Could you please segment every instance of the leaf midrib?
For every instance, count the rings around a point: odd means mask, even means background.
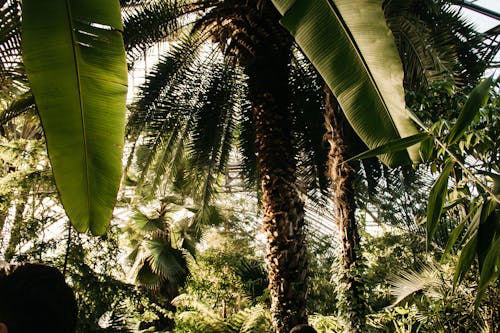
[[[88,158],[87,137],[85,127],[85,119],[82,94],[81,85],[80,70],[78,58],[78,49],[74,32],[74,28],[72,16],[70,0],[65,0],[66,11],[67,17],[67,23],[70,28],[70,33],[71,45],[73,52],[73,58],[74,62],[77,85],[78,93],[78,98],[80,109],[80,114],[82,134],[83,140],[84,170],[85,174],[84,174],[86,185],[86,193],[87,195],[86,200],[87,210],[89,213],[91,208],[90,201],[90,194],[89,171]],[[90,228],[90,216],[88,216],[88,228]]]
[[[345,29],[347,25],[340,14],[338,9],[332,0],[327,0],[328,5],[331,7],[333,12],[350,41],[356,51],[356,55],[363,65],[363,69],[366,73],[372,83],[372,86],[375,87],[375,90],[387,114],[392,126],[396,133],[401,136],[401,134],[395,124],[384,98],[379,89],[379,87],[374,78],[372,74],[369,70],[369,67],[364,57],[361,56],[362,54],[354,37],[349,29]]]

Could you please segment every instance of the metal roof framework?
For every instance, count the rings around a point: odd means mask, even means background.
[[[475,4],[476,0],[452,0],[451,3],[458,6],[468,9],[498,21],[499,24],[492,28],[480,34],[479,38],[480,37],[485,48],[481,55],[482,60],[486,62],[490,68],[500,68],[500,59],[496,57],[500,49],[500,14],[494,10]]]

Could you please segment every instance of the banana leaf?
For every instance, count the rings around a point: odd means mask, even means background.
[[[403,81],[403,69],[393,36],[386,23],[382,9],[382,1],[378,0],[273,0],[274,5],[283,16],[280,23],[289,30],[302,50],[313,64],[334,93],[348,120],[356,132],[370,149],[381,146],[389,142],[416,134],[417,131],[405,108]],[[386,165],[393,166],[419,161],[418,143],[406,150],[384,154],[380,158]]]
[[[69,0],[23,0],[22,41],[23,57],[28,77],[46,136],[48,151],[57,187],[65,210],[74,227],[81,232],[91,231],[95,236],[105,233],[110,222],[120,180],[122,151],[124,136],[127,84],[127,71],[121,30],[122,28],[119,0],[87,0],[83,1]]]

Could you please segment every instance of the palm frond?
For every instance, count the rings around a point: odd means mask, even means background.
[[[390,279],[391,286],[392,284],[391,292],[397,299],[392,303],[391,307],[395,306],[408,297],[418,292],[425,292],[429,291],[440,283],[439,276],[438,277],[439,268],[434,264],[428,263],[422,265],[421,269],[417,270],[404,271]]]
[[[14,0],[0,0],[0,78],[13,67],[21,63],[21,20],[20,1]]]
[[[312,190],[318,190],[323,193],[326,193],[329,183],[326,173],[328,151],[327,146],[324,142],[323,137],[326,130],[324,126],[323,113],[325,105],[325,95],[323,90],[324,82],[314,68],[310,62],[306,60],[304,56],[300,55],[296,58],[295,65],[292,69],[289,81],[291,89],[291,93],[292,99],[290,109],[293,119],[293,124],[292,124],[299,156],[298,161],[298,172],[300,179],[305,185],[305,194]]]
[[[25,87],[27,80],[22,60],[21,49],[21,16],[20,1],[16,0],[0,0],[0,99],[7,98],[14,96],[25,91]]]
[[[253,114],[253,109],[250,103],[248,101],[241,104],[241,118],[238,127],[237,144],[241,155],[240,164],[242,172],[242,177],[245,181],[248,188],[258,189],[258,183],[259,175],[257,163],[257,159],[255,141],[255,124]]]
[[[234,330],[234,332],[248,333],[257,332],[267,332],[271,331],[271,318],[269,310],[260,304],[253,307],[244,309],[235,314],[231,317],[229,321],[228,326]]]
[[[457,61],[457,57],[452,42],[452,37],[448,30],[443,29],[431,22],[424,20],[431,17],[439,21],[442,11],[439,5],[432,1],[412,1],[390,0],[384,3],[384,10],[389,26],[393,32],[404,67],[406,86],[415,89],[428,85],[429,81],[452,77]]]
[[[198,195],[200,202],[209,203],[217,190],[218,182],[218,176],[224,172],[229,159],[229,155],[234,143],[236,123],[237,102],[235,98],[237,86],[234,77],[234,68],[228,67],[220,61],[218,64],[210,66],[208,81],[205,94],[199,102],[198,106],[194,111],[194,123],[191,140],[188,144],[192,177],[198,180],[199,184]]]
[[[140,211],[136,211],[131,220],[132,226],[135,232],[137,232],[142,235],[160,231],[164,230],[165,226],[165,223],[162,218],[151,218],[142,212]]]
[[[189,153],[191,157],[191,163],[195,168],[204,169],[213,165],[215,166],[211,171],[215,173],[222,172],[227,161],[234,137],[236,107],[234,97],[234,91],[237,87],[234,77],[234,69],[219,61],[213,65],[205,72],[209,73],[209,82],[195,112],[194,123],[194,127],[192,131],[192,139],[189,145]]]
[[[135,276],[135,281],[140,285],[152,290],[158,290],[164,281],[161,276],[155,273],[154,272],[149,262],[143,262]]]
[[[460,83],[466,85],[475,86],[481,78],[488,65],[488,63],[481,56],[489,46],[482,42],[482,36],[478,32],[474,24],[466,19],[460,12],[455,10],[451,5],[444,5],[441,22],[437,28],[450,31],[453,37],[451,43],[454,47],[456,51],[458,62],[455,71],[458,72]]]
[[[171,228],[173,243],[177,245],[176,247],[186,250],[192,257],[196,257],[196,246],[199,241],[201,237],[201,233],[199,229],[194,222],[193,218],[185,218],[174,222]]]
[[[172,131],[168,140],[164,146],[162,151],[159,152],[156,162],[152,170],[151,192],[155,193],[162,183],[163,181],[168,180],[175,179],[177,175],[178,167],[183,163],[185,141],[188,136],[188,130],[192,122],[190,118],[182,128],[178,129],[177,128]]]
[[[171,282],[179,284],[183,283],[187,274],[186,262],[185,255],[179,250],[173,248],[169,242],[161,239],[154,239],[152,240],[146,240],[144,244],[148,252],[147,261],[149,264],[153,273]]]
[[[0,126],[5,124],[14,118],[30,110],[35,110],[36,109],[34,98],[30,91],[18,96],[13,96],[8,106],[4,109],[0,109]]]
[[[247,258],[242,257],[241,259],[234,264],[233,268],[235,272],[241,279],[245,286],[246,292],[254,299],[262,294],[268,285],[268,281],[267,272],[264,266],[262,261],[258,260],[254,260]]]
[[[224,216],[221,212],[219,207],[214,205],[207,201],[202,201],[196,212],[195,217],[195,224],[198,226],[204,225],[207,226],[209,225],[216,226],[222,225],[225,220]]]
[[[150,128],[161,128],[163,125],[150,125],[156,121],[165,119],[168,107],[177,104],[179,98],[185,100],[193,96],[197,96],[194,92],[189,95],[183,94],[179,88],[186,86],[185,79],[198,56],[201,41],[195,35],[181,39],[180,43],[172,48],[165,57],[160,58],[158,62],[146,78],[146,82],[141,88],[138,101],[134,104],[127,124],[129,136],[134,133],[143,131],[144,127],[148,124]]]
[[[125,11],[124,16],[124,30],[123,37],[129,63],[133,63],[135,60],[140,59],[149,48],[160,42],[172,37],[177,31],[181,25],[180,19],[186,10],[182,8],[186,5],[184,1],[157,1],[138,4],[140,3],[131,4]]]

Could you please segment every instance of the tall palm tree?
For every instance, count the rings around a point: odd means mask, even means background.
[[[163,149],[163,157],[171,160],[177,142],[190,138],[189,148],[192,154],[192,164],[205,173],[199,192],[208,199],[211,186],[227,161],[237,127],[242,134],[240,138],[244,159],[250,167],[246,170],[257,170],[260,181],[264,231],[267,236],[267,252],[274,330],[278,332],[286,332],[295,325],[307,321],[305,306],[307,269],[307,257],[305,245],[303,203],[298,194],[296,175],[297,169],[292,134],[293,122],[289,110],[291,95],[289,85],[292,39],[278,23],[278,14],[270,4],[264,1],[210,1],[181,3],[160,2],[142,9],[131,9],[126,17],[125,42],[133,59],[137,49],[152,44],[151,36],[158,40],[180,30],[181,19],[193,22],[187,38],[174,49],[172,56],[162,59],[156,69],[156,75],[150,77],[129,123],[133,126],[130,135],[158,131],[168,136],[153,136],[149,143]],[[180,82],[195,70],[209,72],[207,81],[200,77],[189,82]],[[162,24],[150,27],[155,33],[139,33],[133,29],[145,29],[144,23]],[[204,51],[206,61],[217,63],[219,67],[204,65],[199,56]],[[202,45],[210,45],[215,42],[217,49],[209,47],[202,50]],[[184,92],[173,93],[184,83]],[[210,93],[199,95],[201,87]],[[239,100],[241,110],[235,109]],[[234,81],[239,78],[239,85]],[[187,84],[191,89],[185,90]]]
[[[162,29],[169,30],[175,30],[175,20],[171,19],[180,13],[183,15],[187,12],[191,13],[196,10],[194,6],[190,6],[188,10],[187,6],[183,9],[186,11],[179,11],[176,13],[166,15],[167,11],[160,11],[164,16],[160,15],[152,14],[155,12],[150,8],[148,13],[149,17],[149,20],[158,23],[162,23],[161,29],[157,29],[157,31]],[[245,68],[245,73],[249,75],[248,84],[249,91],[249,95],[258,100],[258,94],[253,94],[254,88],[255,87],[259,88],[259,86],[255,85],[253,79],[257,82],[257,78],[256,74],[260,71],[256,71],[252,68],[259,68],[261,65],[257,66],[258,62],[256,62],[257,57],[250,62],[247,62],[247,60],[241,60],[246,58],[243,57],[238,60],[241,65]],[[242,43],[235,38],[222,44],[222,49],[226,54],[233,55],[237,54],[239,56],[247,54],[250,49],[249,45],[253,45],[254,44],[245,43],[249,40],[248,38],[246,42]],[[243,29],[238,30],[236,25],[231,25],[229,20],[224,20],[220,17],[218,17],[219,20],[225,22],[224,27],[220,32],[218,32],[214,35],[212,34],[211,36],[218,41],[223,40],[224,36],[233,36],[231,37],[237,36],[241,37],[242,31],[245,32],[245,30]],[[142,47],[146,46],[153,41],[150,36],[158,36],[153,33],[149,34],[146,34],[146,38],[142,40],[137,41],[126,45],[138,45]],[[403,9],[406,10],[410,7],[408,6],[402,6],[402,4],[393,2],[392,7],[388,4],[386,8],[399,9],[393,11],[398,14],[392,16],[405,16],[400,13],[404,12]],[[351,257],[354,252],[355,246],[351,245],[359,243],[355,240],[357,237],[356,232],[352,233],[353,232],[349,233],[355,236],[349,241],[346,240],[345,244],[351,244],[347,246],[351,249],[345,253],[351,252]],[[340,193],[338,198],[341,202],[343,201],[348,202],[352,202],[352,200],[343,199],[343,196],[352,191],[340,188],[333,192]],[[405,20],[400,20],[396,23],[400,24],[392,24],[400,29],[399,31],[407,32],[405,29],[409,29],[407,24],[405,27],[403,23],[408,23],[409,20],[403,21]],[[153,93],[151,94],[151,89],[149,95],[145,95],[143,100],[148,101],[148,98],[150,103],[154,101],[155,93],[158,95],[162,92],[152,90]],[[338,176],[340,175],[347,178],[352,177],[353,173],[349,168],[346,168],[344,175],[342,172],[338,175],[337,175],[335,179],[338,180]],[[420,66],[424,67],[425,72],[429,70],[428,66],[432,69],[438,67],[436,66],[433,67],[434,63],[429,64],[424,63],[418,64],[417,62],[417,66],[412,67],[414,68]],[[185,59],[189,59],[192,58],[193,54],[192,52],[187,52],[185,50],[181,52],[177,52]],[[256,111],[260,111],[255,108],[255,105],[262,104],[266,104],[262,101],[257,101],[259,102],[253,104],[254,106],[254,115],[257,120],[262,116]],[[216,20],[215,12],[212,12],[212,18],[208,20],[209,24],[205,23],[205,27],[212,23],[213,25]],[[421,49],[417,49],[414,53],[417,57],[422,57],[422,51],[426,51]],[[330,124],[333,123],[345,122],[345,120],[336,121],[329,116],[325,117],[330,120]],[[442,65],[434,71],[442,75],[442,68],[446,68],[446,66]],[[259,166],[266,168],[264,159],[259,158]],[[345,160],[348,154],[345,152],[349,150],[342,150],[342,160]],[[176,64],[173,60],[169,64],[165,63],[165,66],[179,66],[179,64]],[[135,18],[133,21],[136,22],[142,22],[143,25],[146,20],[142,19],[143,20]],[[259,142],[257,142],[257,149],[265,149],[266,145],[259,146]],[[286,58],[290,56],[284,53],[275,53],[278,55],[282,56]],[[342,216],[354,216],[350,213],[345,214],[341,212],[339,215]],[[399,40],[404,40],[409,36],[402,33],[402,38]],[[346,132],[347,129],[341,131],[335,137],[340,137],[341,133]],[[260,123],[255,123],[257,130],[262,124]],[[343,184],[346,182],[341,181],[335,182],[339,184]],[[337,147],[341,147],[345,144],[342,143],[337,145]],[[261,135],[260,131],[256,130],[256,134]],[[242,49],[238,49],[238,46],[243,46],[245,47]],[[352,258],[348,262],[356,262]],[[261,83],[262,87],[267,88],[267,86]],[[270,120],[266,119],[267,123],[271,124]],[[414,33],[409,35],[412,37],[415,37]],[[349,223],[344,223],[340,225],[349,225]],[[198,26],[203,26],[203,23],[199,23]],[[355,223],[351,223],[350,226],[355,226]],[[154,79],[163,79],[161,77],[157,77]],[[351,205],[350,211],[354,212]],[[266,52],[262,50],[262,54],[266,54]],[[183,70],[189,70],[186,66]],[[353,229],[352,227],[347,229],[352,231]],[[134,51],[134,46],[130,48]],[[428,58],[429,58],[427,54],[423,54]],[[258,88],[254,90],[258,93]],[[328,129],[332,126],[327,125]],[[258,157],[265,156],[262,154]],[[175,76],[172,80],[176,80]],[[153,100],[150,96],[153,95]],[[336,109],[333,106],[332,110]],[[422,58],[418,60],[425,59],[426,58]],[[228,10],[227,6],[225,10]],[[334,168],[330,168],[331,171]],[[345,185],[339,185],[341,187]],[[237,53],[241,50],[242,52]],[[409,32],[414,32],[414,30]],[[146,112],[146,117],[148,114]],[[131,52],[132,54],[135,52]],[[265,68],[264,66],[261,68]],[[285,91],[283,88],[283,92]],[[250,156],[250,160],[252,159]],[[147,111],[150,112],[151,110]],[[262,95],[262,93],[259,94]]]

